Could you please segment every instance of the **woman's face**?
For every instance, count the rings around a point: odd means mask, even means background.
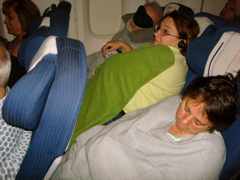
[[[8,33],[13,35],[17,37],[22,37],[23,34],[20,22],[19,21],[18,16],[15,11],[14,11],[12,7],[9,10],[9,12],[6,16],[4,22],[6,25],[6,27],[8,31]]]
[[[190,135],[195,135],[199,133],[208,131],[211,127],[213,127],[212,123],[208,120],[207,115],[203,113],[204,103],[200,103],[200,104],[195,100],[189,97],[185,97],[182,101],[178,108],[176,115],[176,125],[178,129],[182,132],[186,133]]]
[[[160,25],[160,29],[154,33],[154,40],[153,45],[157,45],[161,44],[162,45],[166,45],[176,47],[178,47],[178,44],[181,39],[177,38],[179,35],[177,30],[175,26],[174,20],[170,17],[166,17],[161,23]],[[160,31],[163,31],[167,33],[166,35],[162,35]],[[171,36],[172,35],[174,36]],[[177,37],[174,37],[175,36]]]

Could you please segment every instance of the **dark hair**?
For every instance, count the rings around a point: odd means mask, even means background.
[[[8,15],[10,7],[11,9],[12,7],[18,16],[19,21],[21,25],[22,31],[26,34],[24,34],[23,38],[25,38],[28,36],[30,29],[32,23],[37,19],[41,17],[41,14],[37,5],[30,0],[5,0],[2,5],[2,11],[4,15]]]
[[[237,106],[238,92],[237,92],[240,76],[240,70],[235,78],[230,72],[226,75],[222,75],[206,77],[199,77],[193,80],[183,92],[182,99],[189,97],[195,100],[200,103],[204,103],[203,113],[207,115],[208,119],[213,125],[213,126],[210,130],[211,133],[215,129],[219,131],[222,131],[230,127],[235,120],[235,116],[238,108]]]
[[[170,17],[174,20],[175,26],[177,30],[180,37],[181,38],[184,40],[186,40],[186,44],[182,49],[181,47],[181,51],[180,51],[182,55],[186,56],[186,52],[187,48],[191,41],[197,38],[200,29],[198,24],[196,20],[189,16],[185,14],[179,13],[178,11],[174,11],[167,14],[161,19],[160,24],[166,17]]]

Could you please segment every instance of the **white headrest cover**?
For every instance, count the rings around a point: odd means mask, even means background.
[[[50,17],[44,17],[42,20],[41,24],[40,24],[39,28],[43,26],[48,27],[50,27]]]
[[[29,67],[28,72],[34,68],[37,64],[40,60],[41,61],[44,56],[48,54],[53,54],[55,55],[59,52],[57,51],[56,38],[58,37],[54,36],[49,36],[43,43],[33,58]]]
[[[195,17],[194,19],[196,20],[199,25],[200,31],[198,35],[198,37],[202,34],[209,25],[215,25],[209,18],[205,17]]]
[[[232,73],[234,76],[240,68],[240,33],[234,32],[225,32],[220,39],[211,52],[208,58],[205,68],[204,72],[204,76],[209,76],[224,75],[227,73]]]

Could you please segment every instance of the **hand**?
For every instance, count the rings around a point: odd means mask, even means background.
[[[121,42],[122,41],[110,41],[108,42],[103,46],[101,50],[102,50],[102,55],[104,56],[110,52],[115,50],[119,49],[121,45],[120,46]]]
[[[110,41],[106,43],[102,48],[102,55],[104,56],[108,53],[110,52],[118,49],[122,51],[123,52],[131,51],[134,49],[126,43],[122,41]]]

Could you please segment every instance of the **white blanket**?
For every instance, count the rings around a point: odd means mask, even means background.
[[[63,157],[63,161],[55,173],[52,179],[58,179],[74,180],[78,179],[89,180],[93,179],[106,180],[135,180],[139,179],[146,180],[176,180],[208,180],[217,179],[221,171],[225,158],[225,146],[222,138],[219,133],[211,133],[206,132],[177,141],[174,141],[167,133],[170,127],[175,121],[175,113],[180,101],[180,96],[171,96],[151,107],[134,111],[125,115],[119,120],[106,126],[96,126],[88,130],[78,137],[77,141]]]

